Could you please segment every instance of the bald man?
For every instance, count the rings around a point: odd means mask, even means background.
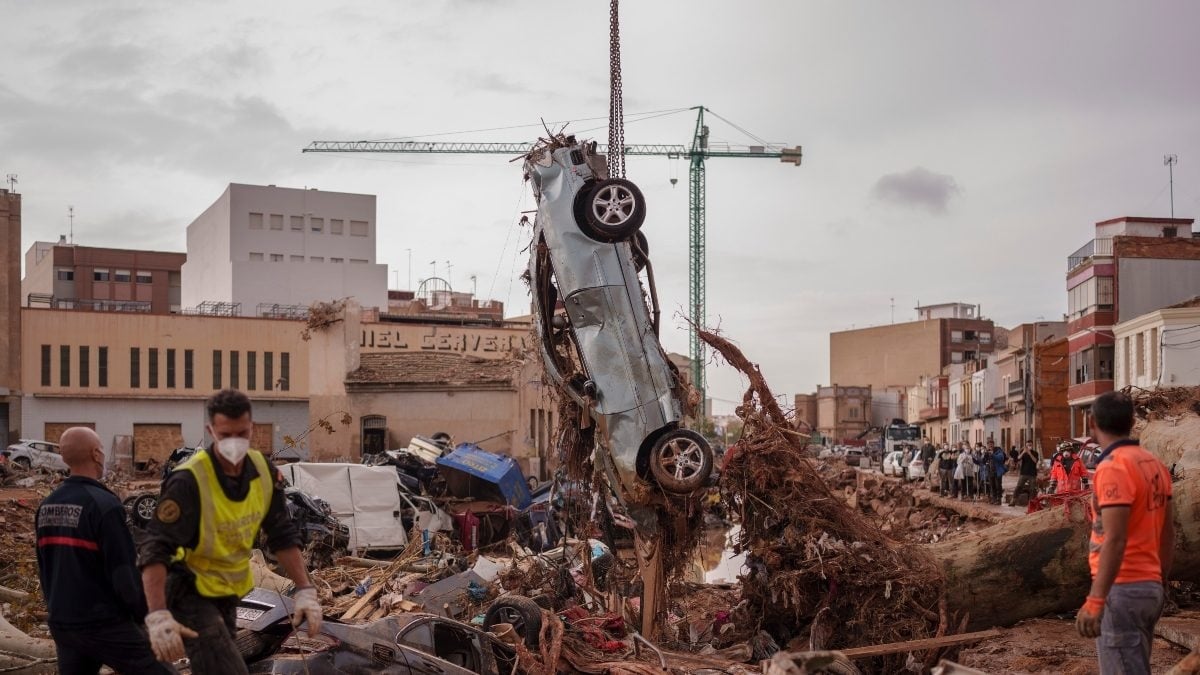
[[[56,645],[58,672],[67,675],[95,675],[104,664],[125,675],[175,672],[156,660],[141,624],[147,612],[133,542],[125,523],[125,513],[119,499],[98,481],[104,476],[105,455],[99,436],[91,429],[75,426],[62,434],[59,453],[70,470],[70,476],[40,504],[36,517],[38,566],[42,590],[49,611],[48,624]]]

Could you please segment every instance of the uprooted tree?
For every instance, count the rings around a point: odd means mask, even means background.
[[[700,331],[703,339],[751,381],[738,412],[746,431],[728,457],[722,481],[723,499],[742,518],[738,548],[747,553],[748,573],[741,578],[746,620],[754,621],[780,644],[794,650],[844,648],[927,637],[1010,624],[1044,614],[1078,609],[1089,588],[1090,576],[1087,562],[1090,516],[1086,499],[1014,519],[947,542],[925,547],[895,542],[831,491],[804,448],[805,438],[783,414],[760,371],[734,344],[712,332]],[[1172,579],[1200,582],[1200,475],[1175,482],[1173,504],[1178,537]],[[939,653],[913,655],[929,667]],[[879,664],[886,671],[905,667],[904,662]]]

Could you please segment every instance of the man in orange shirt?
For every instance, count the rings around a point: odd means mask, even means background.
[[[1171,498],[1172,490],[1170,473],[1158,459],[1128,438],[1134,422],[1133,402],[1125,393],[1111,392],[1100,396],[1092,405],[1093,435],[1105,449],[1097,464],[1093,499],[1094,513],[1089,558],[1093,582],[1088,597],[1077,615],[1077,629],[1083,637],[1096,638],[1101,675],[1136,675],[1150,672],[1150,656],[1154,628],[1164,605],[1164,585],[1173,561],[1175,538]]]

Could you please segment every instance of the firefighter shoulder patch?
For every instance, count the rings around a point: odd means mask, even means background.
[[[156,509],[155,515],[158,520],[165,524],[171,524],[177,521],[180,516],[180,508],[178,503],[170,498],[159,503]]]

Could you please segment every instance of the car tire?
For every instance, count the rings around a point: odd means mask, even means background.
[[[146,527],[153,518],[157,507],[157,495],[141,495],[134,500],[131,510],[134,522],[142,527]]]
[[[662,435],[655,443],[651,451],[649,462],[651,473],[662,488],[669,492],[677,494],[689,494],[705,485],[713,468],[713,452],[707,440],[696,432],[686,429],[674,429]]]
[[[585,185],[576,196],[574,208],[577,224],[586,235],[596,240],[609,243],[628,240],[641,228],[646,216],[645,198],[635,184],[628,180],[616,178],[597,181]]]
[[[12,460],[12,463],[24,471],[28,471],[32,468],[32,464],[31,460],[27,457],[17,457]]]
[[[648,241],[644,233],[639,229],[634,235],[630,242],[631,251],[636,270],[640,273],[647,266],[649,253],[649,248]]]
[[[490,606],[485,615],[483,626],[485,630],[489,630],[497,624],[504,623],[510,624],[517,636],[521,638],[530,649],[538,646],[542,620],[542,608],[530,598],[518,595],[507,595],[498,599]]]

